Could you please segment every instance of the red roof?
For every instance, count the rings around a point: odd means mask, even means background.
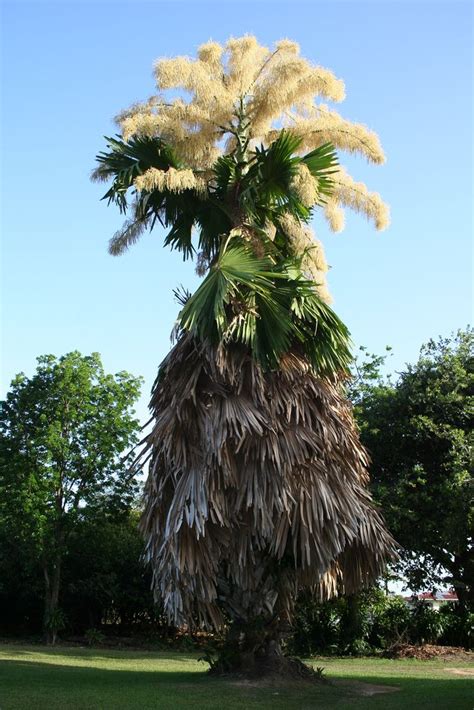
[[[436,601],[458,601],[458,598],[455,592],[451,591],[445,592],[424,592],[416,595],[406,596],[403,598],[409,602],[414,597],[419,600]]]

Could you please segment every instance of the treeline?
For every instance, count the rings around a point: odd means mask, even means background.
[[[65,638],[83,637],[92,643],[125,636],[134,638],[136,643],[147,642],[167,646],[171,643],[179,646],[186,642],[176,629],[169,627],[150,591],[151,573],[142,563],[143,543],[137,527],[139,512],[84,511],[70,537],[63,567],[63,580],[57,629]],[[382,588],[373,588],[350,597],[340,597],[325,603],[316,603],[309,595],[298,599],[295,623],[287,644],[294,654],[365,654],[389,648],[398,643],[437,643],[471,648],[473,644],[473,615],[460,613],[458,605],[450,603],[435,611],[425,602],[414,602],[410,607],[399,597],[388,596]],[[44,618],[44,594],[40,563],[24,549],[12,546],[10,541],[2,539],[2,580],[0,586],[0,627],[2,636],[42,637]]]
[[[119,511],[105,507],[90,510],[86,507],[77,518],[68,538],[62,564],[62,577],[59,602],[55,623],[58,632],[74,636],[84,635],[89,629],[116,628],[125,633],[156,623],[161,625],[159,609],[154,603],[150,589],[151,573],[142,563],[143,543],[137,528],[138,513],[132,510]],[[35,551],[23,539],[7,537],[1,527],[0,550],[0,630],[3,635],[41,636],[44,629],[44,605],[45,591],[43,566]]]
[[[472,648],[474,640],[474,615],[460,609],[459,605],[445,602],[438,612],[427,602],[414,600],[409,605],[399,596],[387,596],[384,590],[375,587],[349,597],[342,596],[320,604],[315,603],[308,595],[298,600],[296,617],[292,634],[289,640],[290,650],[296,654],[306,656],[317,654],[332,655],[367,655],[382,651],[391,652],[403,645],[434,644]]]
[[[140,390],[140,380],[125,372],[112,376],[104,373],[98,354],[86,357],[75,352],[58,359],[51,356],[40,357],[34,377],[16,376],[0,412],[0,635],[43,636],[52,643],[58,634],[64,637],[84,636],[93,642],[110,635],[133,635],[169,643],[177,631],[169,628],[150,592],[151,572],[142,564],[143,542],[138,529],[140,475],[131,475],[126,454],[138,440],[139,426],[132,409]],[[448,585],[456,590],[459,601],[436,612],[423,603],[409,608],[401,599],[388,597],[383,590],[376,588],[321,604],[306,596],[298,600],[296,622],[287,643],[295,653],[365,653],[401,642],[420,643],[426,642],[473,647],[473,563],[470,551],[473,517],[471,500],[470,451],[472,444],[472,398],[474,390],[473,330],[467,329],[448,339],[426,344],[417,363],[409,366],[394,379],[384,374],[387,369],[386,357],[373,356],[363,351],[355,366],[354,377],[348,388],[363,441],[372,455],[372,490],[400,547],[400,562],[390,570],[391,577],[404,577],[412,590],[429,590]]]

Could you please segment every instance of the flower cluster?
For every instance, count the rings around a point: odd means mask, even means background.
[[[194,189],[203,192],[206,188],[206,182],[201,178],[197,177],[191,169],[184,169],[178,170],[171,167],[165,171],[152,168],[136,178],[135,185],[138,190],[144,190],[149,191],[156,189],[161,191],[165,189],[169,191],[178,193],[188,189]]]
[[[297,172],[292,181],[292,186],[302,203],[308,207],[312,207],[317,203],[319,195],[317,180],[313,176],[308,168],[304,163],[300,163],[297,168]]]
[[[326,212],[331,228],[335,231],[341,231],[344,225],[344,218],[342,213],[342,225],[341,221],[341,211],[337,209],[341,205],[348,207],[357,212],[363,214],[374,223],[377,230],[381,231],[387,228],[390,222],[389,209],[378,193],[369,191],[364,183],[354,181],[344,168],[340,167],[337,172],[332,178],[334,187],[332,196],[326,208]]]
[[[327,287],[326,276],[328,268],[322,243],[314,237],[313,231],[307,226],[298,221],[291,214],[285,214],[280,219],[280,226],[288,239],[296,256],[301,256],[301,260],[302,271],[308,279],[314,281],[319,297],[327,303],[331,303],[332,299]]]
[[[178,175],[163,176],[154,171],[137,178],[136,185],[140,190],[163,184],[176,191],[190,185],[199,186],[218,156],[236,149],[236,131],[244,125],[250,146],[260,143],[268,145],[275,140],[283,129],[290,130],[301,138],[301,151],[311,150],[327,142],[344,151],[361,154],[371,162],[381,164],[386,160],[377,135],[361,124],[348,121],[317,99],[322,98],[338,102],[344,99],[345,91],[343,82],[327,69],[314,65],[299,55],[299,46],[286,38],[276,43],[273,49],[259,45],[254,36],[230,38],[224,46],[214,42],[204,43],[198,50],[197,59],[182,57],[158,60],[155,65],[155,75],[158,92],[146,102],[134,105],[116,117],[126,140],[134,136],[159,136],[170,143],[187,168]],[[388,223],[388,210],[378,195],[369,192],[365,185],[352,181],[344,171],[340,173],[334,196],[325,207],[324,213],[332,229],[339,232],[345,226],[341,205],[363,212],[373,219],[377,229],[384,229]],[[317,186],[302,166],[295,179],[298,194],[306,205],[314,205],[317,199]],[[167,90],[173,90],[174,97],[167,101]]]
[[[297,43],[284,38],[271,49],[260,45],[253,35],[229,39],[225,45],[210,41],[199,47],[196,59],[185,57],[159,59],[154,66],[157,93],[145,102],[133,105],[118,116],[117,120],[125,140],[138,136],[158,136],[170,144],[181,162],[182,169],[157,170],[153,168],[136,178],[135,185],[138,190],[166,189],[177,193],[190,188],[205,192],[212,177],[211,168],[219,156],[237,150],[244,135],[246,152],[260,144],[267,146],[277,139],[282,130],[291,131],[302,140],[298,151],[302,154],[329,142],[342,151],[362,155],[371,163],[382,164],[385,158],[378,136],[364,125],[347,120],[319,100],[342,101],[345,95],[344,83],[331,72],[300,57]],[[349,208],[367,216],[379,231],[389,224],[389,210],[378,194],[371,191],[362,183],[355,180],[341,167],[332,177],[333,193],[325,201],[322,212],[334,232],[344,229],[344,208]],[[321,296],[328,300],[325,277],[327,267],[321,245],[313,237],[311,230],[288,216],[284,228],[297,254],[301,255],[305,272],[314,279]],[[318,183],[305,164],[301,162],[293,179],[293,188],[302,203],[310,208],[319,202]],[[126,237],[132,242],[136,237],[134,232]]]

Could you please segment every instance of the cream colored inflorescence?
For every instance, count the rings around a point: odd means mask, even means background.
[[[317,291],[320,298],[327,303],[331,303],[332,299],[327,287],[326,274],[328,271],[328,265],[326,260],[322,243],[316,239],[312,230],[307,226],[298,221],[291,214],[285,214],[280,219],[280,225],[284,232],[287,236],[292,246],[295,255],[302,255],[302,270],[307,278],[315,282]]]
[[[204,191],[206,188],[206,182],[201,178],[197,177],[191,169],[183,169],[179,170],[171,168],[165,171],[152,168],[136,178],[135,183],[136,189],[150,191],[154,189],[162,190],[166,189],[172,192],[178,193],[188,189],[194,189],[198,191]]]
[[[326,208],[331,213],[334,208],[339,209],[339,205],[343,205],[348,207],[357,212],[364,214],[368,219],[372,220],[377,230],[381,231],[387,228],[390,222],[389,208],[378,193],[369,191],[364,183],[354,181],[344,168],[340,167],[336,173],[332,176],[334,186],[332,195]],[[341,231],[344,225],[338,223],[337,210],[332,216],[336,227],[333,231]],[[334,228],[331,222],[331,218],[329,216],[330,226]]]
[[[292,182],[296,193],[303,204],[309,207],[313,206],[317,203],[319,195],[318,186],[317,182],[306,165],[302,163],[297,166],[297,172]]]
[[[182,57],[158,60],[155,65],[155,75],[158,93],[142,104],[136,104],[116,118],[126,140],[134,136],[159,136],[172,144],[186,168],[177,172],[151,170],[136,179],[137,189],[165,186],[169,189],[177,191],[190,187],[205,189],[208,172],[218,156],[235,149],[234,130],[245,122],[250,145],[262,144],[267,145],[276,139],[282,130],[290,130],[302,139],[300,152],[306,152],[329,142],[342,151],[361,155],[374,164],[383,164],[385,157],[377,135],[363,125],[346,120],[319,100],[342,101],[345,95],[344,83],[329,70],[313,64],[300,56],[298,44],[286,39],[277,42],[273,49],[261,46],[252,35],[230,39],[224,46],[214,42],[203,44],[198,50],[197,59]],[[344,229],[344,206],[368,216],[380,231],[389,223],[389,211],[378,194],[370,192],[363,183],[355,182],[342,167],[334,177],[334,193],[324,206],[323,212],[333,232]],[[301,199],[309,207],[318,201],[317,184],[305,166],[300,166],[294,184]],[[173,89],[173,97],[169,100],[165,93]]]

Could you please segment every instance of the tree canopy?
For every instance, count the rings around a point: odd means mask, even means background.
[[[473,604],[474,573],[472,551],[473,537],[472,468],[474,371],[474,333],[470,327],[450,337],[431,340],[422,347],[418,361],[404,369],[394,382],[381,374],[383,358],[368,359],[359,371],[361,376],[352,387],[352,396],[363,442],[372,456],[371,473],[372,489],[383,510],[391,530],[402,547],[401,569],[413,590],[447,584],[455,587],[462,605]]]
[[[323,250],[308,225],[316,206],[320,207],[336,231],[342,227],[341,205],[363,212],[382,230],[388,223],[388,210],[379,196],[351,178],[339,164],[335,148],[360,154],[373,163],[383,163],[384,155],[377,136],[363,126],[349,122],[317,100],[321,97],[338,102],[344,98],[344,84],[329,71],[300,57],[298,44],[284,39],[273,50],[260,46],[253,36],[229,40],[225,47],[213,42],[200,46],[196,61],[183,57],[159,60],[156,65],[157,94],[121,113],[117,118],[122,134],[107,140],[109,150],[99,154],[93,178],[113,182],[104,197],[127,213],[127,221],[110,242],[110,252],[118,255],[136,241],[143,231],[159,223],[169,230],[164,243],[179,250],[185,258],[196,256],[199,274],[208,274],[195,294],[185,301],[177,320],[180,328],[217,344],[239,343],[247,346],[264,368],[276,368],[282,355],[292,347],[300,347],[321,375],[347,369],[350,358],[347,328],[327,305],[330,299],[326,284],[327,266]]]
[[[0,518],[5,537],[11,545],[28,539],[31,548],[41,560],[45,586],[45,624],[53,630],[58,626],[58,606],[62,561],[66,540],[82,508],[100,506],[105,502],[124,508],[136,492],[136,484],[122,455],[136,442],[138,423],[133,411],[133,405],[139,394],[141,380],[124,371],[112,376],[105,373],[98,353],[83,357],[76,351],[59,358],[49,355],[39,357],[36,373],[29,379],[23,372],[15,377],[0,410]]]

